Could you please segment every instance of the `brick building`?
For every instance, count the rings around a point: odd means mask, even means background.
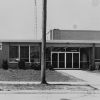
[[[52,64],[52,66],[56,69],[89,69],[91,66],[96,67],[99,65],[100,61],[100,31],[81,30],[65,30],[53,29],[55,30],[51,30],[47,35],[46,54],[46,64]],[[24,60],[27,68],[30,68],[30,63],[40,63],[41,53],[41,40],[5,40],[7,41],[2,40],[0,46],[0,66],[2,65],[2,61],[5,60],[7,60],[9,64],[9,68],[18,68],[18,60]]]

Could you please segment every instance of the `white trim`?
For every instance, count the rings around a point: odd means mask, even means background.
[[[57,58],[58,65],[58,69],[59,67],[59,53],[57,53],[57,56],[58,60]]]
[[[66,67],[66,52],[65,54],[65,69]]]
[[[81,69],[79,68],[55,68],[54,69],[62,70],[65,69],[63,70],[74,69]]]
[[[74,68],[73,65],[74,65],[73,62],[74,64],[74,60],[73,56],[74,58],[74,53],[70,53],[72,54],[72,68]]]
[[[18,48],[19,52],[18,50],[19,56],[18,54],[19,61],[20,59],[20,45],[18,45]]]
[[[79,70],[80,68],[80,51],[79,53]]]

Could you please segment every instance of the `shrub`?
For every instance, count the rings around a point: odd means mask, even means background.
[[[53,70],[54,70],[54,69],[51,63],[47,63],[46,65],[46,69]]]
[[[3,69],[7,70],[9,66],[8,65],[8,61],[7,60],[3,60],[2,67]]]
[[[24,60],[20,60],[18,63],[18,68],[23,69],[25,69],[25,61]]]
[[[41,70],[41,66],[40,63],[34,62],[36,63],[31,63],[31,68],[35,70]],[[46,69],[53,70],[54,70],[52,65],[49,63],[46,64]]]
[[[31,63],[31,68],[35,70],[41,70],[41,68],[40,63],[34,62],[36,63]]]
[[[90,65],[90,71],[94,71],[95,70],[95,66]]]

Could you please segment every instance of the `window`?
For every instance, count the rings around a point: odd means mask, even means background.
[[[30,49],[29,46],[10,46],[9,49],[9,61],[12,62],[17,62],[19,60],[24,60],[26,62],[36,62],[40,63],[40,47],[38,46],[30,46]],[[29,50],[30,50],[30,51],[29,52]]]
[[[29,62],[29,46],[20,46],[20,60],[24,60],[25,62]]]
[[[40,47],[38,46],[30,46],[30,58],[31,62],[40,62]]]
[[[96,59],[100,59],[100,47],[96,47],[95,50],[95,57]]]
[[[12,62],[17,60],[18,58],[18,54],[19,54],[18,50],[18,46],[10,46],[9,49],[9,60]]]

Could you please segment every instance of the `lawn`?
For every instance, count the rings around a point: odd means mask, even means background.
[[[15,90],[13,91],[20,90],[35,90],[39,92],[40,90],[43,91],[48,90],[60,92],[63,91],[63,92],[66,91],[86,91],[86,92],[90,91],[90,92],[95,90],[94,88],[88,85],[72,85],[68,84],[70,85],[66,84],[68,85],[64,84],[49,84],[45,85],[39,84],[27,84],[29,83],[25,84],[6,84],[0,83],[0,91],[11,91]],[[41,80],[41,71],[32,70],[28,70],[10,69],[6,70],[0,69],[0,81],[25,81],[40,82]],[[83,81],[75,77],[68,74],[66,74],[66,76],[56,71],[46,70],[46,78],[47,82],[81,82]]]
[[[14,69],[10,69],[6,70],[0,69],[0,81],[27,81],[40,82],[41,78],[41,71],[33,70],[26,70]],[[46,70],[46,80],[49,82],[78,82],[83,81],[75,77],[68,74],[66,76],[56,71]]]

